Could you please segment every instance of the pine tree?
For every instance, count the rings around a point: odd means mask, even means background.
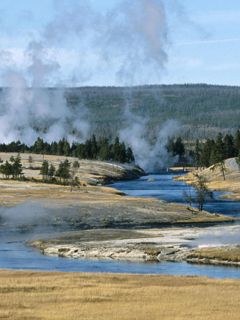
[[[71,174],[70,176],[70,162],[68,160],[64,160],[66,161],[60,162],[59,167],[56,173],[56,176],[60,178],[60,180],[63,179],[65,181],[70,178]]]
[[[12,174],[14,179],[19,178],[20,174],[21,176],[23,172],[22,171],[22,167],[21,158],[19,155],[15,158],[10,159],[12,160]]]
[[[224,146],[223,137],[221,133],[220,132],[217,136],[216,140],[216,144],[215,155],[216,162],[222,162],[224,160],[225,150]]]
[[[212,151],[215,147],[215,143],[214,140],[208,139],[207,140],[203,145],[200,156],[200,162],[202,166],[207,167],[211,164],[210,160]]]
[[[194,153],[194,165],[197,167],[201,166],[200,165],[201,150],[199,140],[197,139],[196,141]]]
[[[236,156],[238,156],[240,153],[240,130],[237,130],[237,131],[234,138],[235,155]]]
[[[130,163],[135,161],[134,155],[132,149],[129,147],[128,146],[126,153],[126,162]]]
[[[12,175],[12,166],[7,160],[4,165],[3,163],[0,167],[0,171],[5,177],[5,178],[9,179],[10,175]]]
[[[234,139],[232,135],[228,134],[224,137],[223,141],[224,143],[224,159],[226,159],[234,157],[236,153],[234,145]]]
[[[175,154],[179,156],[180,159],[184,156],[185,152],[185,148],[181,137],[178,137],[176,140],[175,144],[174,149]]]
[[[53,178],[55,174],[56,170],[53,164],[51,164],[49,169],[48,172],[48,176],[51,178]]]
[[[49,165],[48,161],[44,160],[42,163],[42,165],[40,171],[41,176],[42,174],[42,179],[45,180],[48,178],[49,172]]]
[[[69,156],[70,150],[70,145],[66,139],[63,139],[62,151],[64,156]]]

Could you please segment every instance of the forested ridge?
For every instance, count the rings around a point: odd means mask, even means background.
[[[128,105],[133,114],[142,116],[147,120],[148,126],[149,137],[154,136],[155,129],[161,126],[166,120],[175,119],[179,121],[181,125],[181,134],[184,139],[190,140],[199,138],[200,139],[215,138],[219,131],[225,134],[230,132],[233,133],[240,127],[240,87],[199,84],[187,84],[185,85],[153,85],[133,87],[90,87],[70,88],[64,89],[67,102],[69,108],[73,109],[76,118],[81,118],[81,110],[83,106],[87,111],[87,116],[92,130],[90,131],[98,136],[112,137],[116,137],[116,132],[126,124],[125,106]],[[7,88],[3,88],[0,92],[0,114],[5,106],[1,93]],[[55,88],[46,88],[51,99],[51,94],[57,90],[64,90]]]
[[[143,86],[130,88],[118,87],[91,87],[68,89],[66,95],[69,105],[76,108],[80,103],[85,104],[89,111],[91,121],[94,125],[96,133],[105,134],[111,132],[122,127],[126,121],[124,114],[124,106],[128,104],[133,113],[144,117],[149,120],[148,123],[150,134],[153,129],[159,126],[169,119],[177,119],[182,125],[183,138],[190,139],[215,137],[220,131],[223,133],[233,132],[240,127],[240,87],[220,86],[200,84],[192,85],[163,85]]]

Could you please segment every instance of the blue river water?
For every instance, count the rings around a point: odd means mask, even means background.
[[[150,175],[142,177],[137,180],[124,182],[117,182],[111,185],[111,186],[120,190],[130,196],[150,197],[159,199],[164,200],[168,202],[174,202],[179,203],[186,204],[186,198],[183,193],[190,195],[194,198],[195,193],[194,188],[181,181],[174,180],[174,174],[162,174],[160,175]],[[204,207],[205,210],[214,213],[221,213],[228,216],[236,217],[240,217],[240,201],[225,200],[221,199],[221,195],[224,195],[224,192],[213,192],[213,199],[208,199]],[[192,206],[196,206],[196,204],[192,203]]]
[[[54,257],[48,257],[43,255],[38,251],[25,245],[25,241],[33,239],[33,234],[26,232],[21,232],[13,228],[7,228],[3,225],[0,229],[0,269],[31,270],[59,271],[72,272],[102,272],[121,273],[144,274],[194,275],[195,276],[206,276],[216,278],[240,278],[240,268],[218,266],[196,265],[185,263],[175,263],[171,262],[157,263],[148,263],[126,262],[107,260],[97,260],[69,259]],[[154,175],[146,176],[134,181],[120,182],[114,183],[113,186],[131,196],[138,196],[159,198],[171,202],[175,202],[184,203],[183,190],[189,191],[189,187],[183,183],[174,181],[172,174],[162,174],[160,175]],[[240,216],[240,202],[233,203],[232,201],[223,201],[216,198],[205,206],[207,210],[235,216]],[[34,232],[34,238],[43,238],[52,234],[52,229],[47,230],[45,227],[43,231],[39,230]],[[215,198],[219,195],[215,193]]]

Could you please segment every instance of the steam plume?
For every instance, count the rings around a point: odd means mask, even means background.
[[[125,112],[125,117],[127,120],[126,127],[120,131],[120,137],[123,141],[127,141],[132,148],[136,159],[136,163],[140,166],[147,172],[156,172],[169,166],[172,165],[174,160],[169,154],[166,147],[168,139],[178,132],[180,128],[180,124],[174,120],[170,120],[165,122],[162,127],[157,130],[155,142],[150,143],[147,138],[147,119],[145,119],[132,113],[127,106]]]
[[[0,115],[1,141],[8,142],[19,139],[26,143],[31,144],[39,135],[48,141],[57,140],[64,137],[70,140],[85,140],[91,131],[91,127],[87,117],[87,109],[82,105],[78,106],[78,114],[66,105],[65,88],[68,82],[67,78],[63,76],[63,67],[59,59],[55,59],[53,52],[57,52],[63,44],[72,46],[75,51],[80,50],[79,56],[70,72],[69,79],[78,79],[82,82],[94,74],[94,69],[99,68],[105,74],[110,68],[118,82],[130,86],[145,82],[152,74],[158,83],[167,63],[168,33],[168,27],[166,7],[166,0],[122,0],[116,4],[114,8],[105,12],[98,11],[89,1],[81,2],[55,2],[55,15],[53,19],[36,39],[32,39],[28,44],[24,54],[25,62],[21,67],[7,68],[4,78],[4,83],[9,88],[4,91],[4,106]],[[146,139],[147,127],[147,120],[134,115],[127,106],[125,113],[128,124],[120,132],[120,136],[133,147],[138,163],[151,171],[163,165],[163,159],[168,159],[165,147],[166,140],[170,134],[170,131],[175,131],[178,126],[175,121],[168,121],[156,135],[155,144],[151,145]],[[9,61],[12,57],[12,53],[5,50],[1,54]],[[91,63],[79,57],[88,56],[94,52]],[[48,86],[61,87],[57,90],[44,90]],[[159,160],[160,165],[154,160],[157,156]]]

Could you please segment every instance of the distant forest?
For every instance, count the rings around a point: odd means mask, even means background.
[[[126,119],[124,116],[124,105],[128,104],[133,113],[144,117],[144,119],[149,119],[148,128],[150,140],[154,133],[154,129],[160,127],[166,120],[173,119],[177,120],[182,124],[181,133],[182,137],[187,140],[200,139],[215,138],[220,131],[224,134],[233,133],[240,128],[240,87],[220,86],[200,84],[192,85],[164,85],[142,86],[130,88],[118,87],[90,87],[70,89],[66,90],[66,98],[70,107],[77,109],[82,103],[89,109],[90,121],[93,125],[95,134],[102,136],[113,135],[116,131],[124,126]]]
[[[74,111],[75,117],[81,119],[81,109],[84,105],[88,111],[87,113],[92,131],[97,137],[107,137],[111,139],[126,125],[126,115],[124,115],[125,106],[128,105],[133,114],[141,116],[147,121],[147,128],[148,136],[150,141],[156,139],[155,134],[164,122],[170,119],[177,119],[181,125],[181,137],[190,141],[197,139],[215,138],[220,131],[222,134],[233,133],[240,128],[240,87],[208,85],[204,84],[187,84],[185,85],[153,85],[133,87],[90,87],[70,88],[64,89],[66,99],[68,107]],[[64,90],[56,88],[47,88],[51,102],[51,95],[58,90]],[[0,91],[0,115],[3,104],[2,95],[5,89],[3,87]]]

